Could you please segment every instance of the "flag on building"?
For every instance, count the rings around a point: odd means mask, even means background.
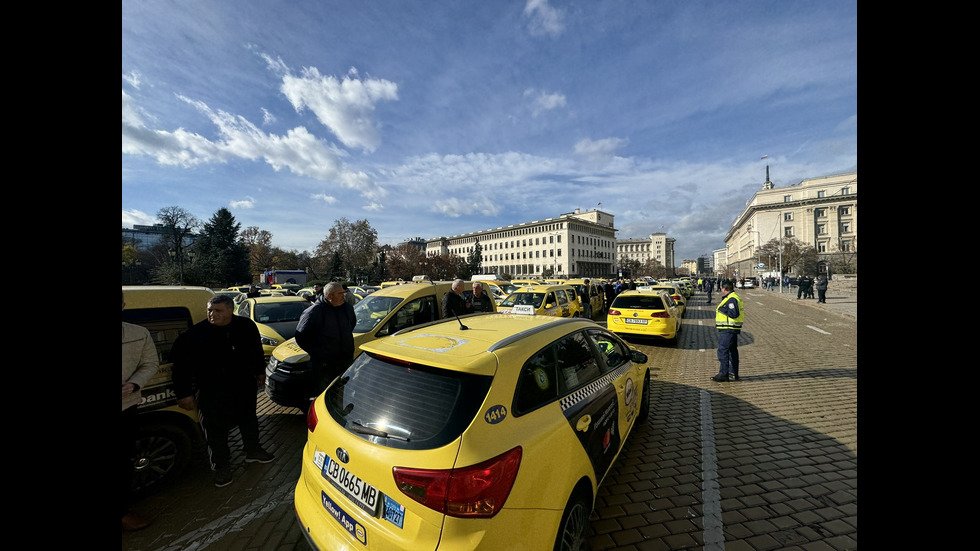
[[[762,159],[763,159],[763,160],[768,158],[768,155],[764,155],[760,158]]]

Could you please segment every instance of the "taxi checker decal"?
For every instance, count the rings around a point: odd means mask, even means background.
[[[398,341],[398,343],[407,347],[439,353],[444,353],[452,350],[469,342],[468,339],[461,339],[450,337],[444,335],[428,334],[415,334]],[[449,341],[449,346],[445,347],[433,348],[409,344],[409,340],[428,338],[437,339],[444,342]]]
[[[604,376],[560,399],[560,403],[563,413],[564,413],[589,396],[607,385],[611,385],[611,381],[621,376],[632,368],[632,364],[626,363],[615,371],[611,372]]]

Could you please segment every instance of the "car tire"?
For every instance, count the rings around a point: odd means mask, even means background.
[[[649,372],[647,371],[644,376],[644,380],[641,398],[641,402],[639,411],[637,415],[637,422],[644,422],[648,419],[650,411],[650,405]]]
[[[186,468],[192,455],[193,447],[191,436],[180,427],[164,423],[151,423],[140,428],[136,440],[136,454],[134,458],[134,470],[131,487],[131,492],[136,495],[146,495],[165,485],[175,478]]]
[[[591,512],[590,505],[581,492],[574,492],[571,497],[565,509],[560,522],[554,547],[554,551],[580,551],[587,548],[586,531],[589,516]]]

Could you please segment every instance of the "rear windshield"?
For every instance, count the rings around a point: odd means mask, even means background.
[[[544,300],[545,296],[545,292],[522,292],[520,293],[513,293],[506,298],[501,304],[501,306],[530,305],[537,309],[539,308]]]
[[[309,302],[298,302],[270,303],[255,303],[254,320],[263,323],[272,323],[298,321],[304,310],[311,305]]]
[[[612,308],[629,309],[640,309],[661,310],[665,309],[662,298],[658,295],[638,295],[622,296],[622,295],[615,298],[611,306]]]
[[[327,409],[335,421],[350,432],[367,440],[387,447],[407,449],[431,449],[443,446],[458,438],[475,417],[489,390],[492,377],[459,373],[416,364],[408,365],[387,361],[370,353],[360,355],[351,367],[329,387],[324,395]]]
[[[353,333],[365,333],[374,329],[387,315],[391,310],[395,308],[401,303],[403,299],[389,296],[379,296],[369,295],[361,300],[354,306],[354,310],[357,321]]]

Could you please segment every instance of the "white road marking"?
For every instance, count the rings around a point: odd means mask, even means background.
[[[828,335],[832,334],[816,327],[808,325],[806,325],[806,327],[811,329],[822,334]]]
[[[778,310],[773,310],[773,312],[774,312],[781,315],[785,315],[784,313]]]
[[[718,481],[716,453],[714,438],[713,421],[710,398],[711,393],[706,390],[700,390],[700,397],[702,457],[703,503],[703,535],[705,551],[724,551],[724,536],[720,492]]]
[[[285,501],[291,501],[295,486],[285,484],[274,492],[260,496],[251,502],[203,526],[198,530],[185,533],[165,547],[161,547],[159,551],[195,551],[203,549],[212,544],[220,543],[227,534],[240,531],[256,518],[264,516]]]

